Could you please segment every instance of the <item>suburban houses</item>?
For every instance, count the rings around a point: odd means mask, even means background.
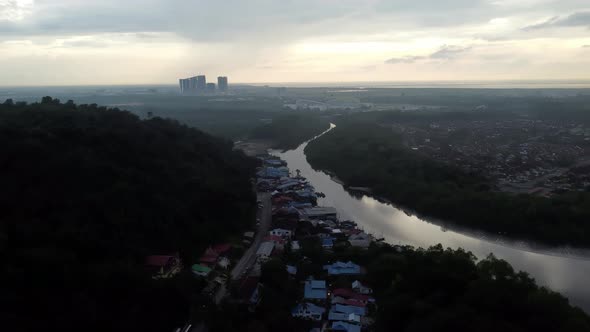
[[[346,256],[339,259],[324,259],[324,254],[334,255],[346,248],[365,250],[380,243],[356,226],[355,222],[348,220],[339,220],[337,209],[319,204],[324,195],[319,193],[298,173],[293,177],[283,160],[266,155],[259,157],[263,166],[258,169],[255,185],[260,197],[269,197],[266,207],[259,199],[258,204],[259,210],[267,209],[267,220],[256,219],[258,231],[246,231],[238,243],[211,245],[204,250],[190,269],[194,277],[206,281],[202,294],[210,298],[217,304],[224,300],[243,306],[249,312],[256,312],[265,299],[265,286],[264,271],[266,264],[283,265],[283,280],[295,286],[296,297],[288,299],[293,305],[287,315],[309,327],[309,331],[368,331],[373,321],[371,316],[376,306],[372,290],[364,277],[365,268]],[[154,271],[154,277],[162,278],[179,273],[182,265],[176,256],[151,256],[147,261]]]

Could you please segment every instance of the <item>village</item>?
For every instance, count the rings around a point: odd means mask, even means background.
[[[459,167],[465,171],[481,174],[490,179],[500,191],[519,193],[528,193],[548,197],[555,193],[566,191],[583,191],[590,186],[590,179],[587,170],[589,164],[588,147],[590,140],[590,129],[574,121],[558,121],[521,119],[517,120],[494,120],[482,121],[458,120],[454,119],[434,122],[427,121],[405,125],[395,123],[385,125],[401,136],[405,146],[439,161]]]
[[[289,315],[294,319],[302,321],[309,331],[337,331],[358,332],[369,329],[373,321],[372,315],[376,306],[371,287],[364,280],[365,268],[348,259],[337,259],[333,253],[335,248],[353,248],[357,250],[365,250],[380,243],[372,236],[359,229],[353,221],[339,220],[336,208],[317,206],[317,198],[322,196],[297,171],[292,175],[284,161],[268,155],[258,156],[262,163],[257,174],[256,184],[259,211],[256,224],[257,232],[248,231],[243,234],[241,246],[228,243],[211,245],[190,268],[195,278],[205,281],[202,294],[218,305],[223,301],[237,302],[253,314],[264,299],[263,295],[264,284],[261,278],[265,264],[272,260],[284,264],[285,275],[292,284],[298,284],[297,297]],[[184,270],[179,256],[147,256],[146,263],[152,270],[154,279],[170,278]],[[201,325],[198,330],[190,323],[176,331],[205,331]]]

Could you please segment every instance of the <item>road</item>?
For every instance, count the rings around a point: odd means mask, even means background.
[[[271,193],[261,192],[257,194],[257,200],[261,202],[263,206],[262,208],[258,210],[257,217],[260,221],[256,235],[250,247],[243,255],[231,272],[231,280],[238,280],[250,270],[256,260],[256,253],[263,239],[268,233],[271,225],[272,217],[272,212]],[[219,304],[226,294],[227,290],[227,286],[223,285],[219,287],[219,288],[214,297],[214,303]]]
[[[262,192],[257,194],[257,198],[263,205],[262,209],[259,209],[258,216],[260,220],[260,224],[256,235],[250,248],[247,250],[231,272],[231,280],[239,280],[252,266],[256,260],[256,253],[263,239],[268,233],[270,229],[272,217],[272,212],[271,193]]]

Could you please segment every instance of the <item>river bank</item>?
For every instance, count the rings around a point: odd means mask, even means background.
[[[451,229],[441,229],[440,225],[434,224],[407,213],[391,205],[365,195],[355,197],[346,191],[342,185],[334,182],[328,174],[314,170],[308,162],[304,152],[307,142],[295,149],[283,153],[276,151],[272,153],[284,159],[291,169],[298,169],[318,191],[325,193],[327,197],[320,199],[319,204],[334,207],[338,210],[339,216],[344,219],[356,220],[360,228],[378,237],[383,237],[389,244],[406,244],[418,247],[428,247],[440,242],[444,247],[463,248],[472,252],[480,259],[492,253],[497,257],[507,260],[517,269],[527,272],[541,284],[564,294],[575,304],[590,312],[590,286],[587,281],[587,277],[590,273],[590,263],[587,256],[579,257],[573,256],[557,248],[543,250],[539,252],[531,248],[529,243],[522,241],[510,243],[458,231]]]

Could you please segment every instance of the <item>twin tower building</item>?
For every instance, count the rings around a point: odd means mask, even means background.
[[[206,76],[204,75],[200,75],[184,79],[179,79],[180,90],[181,94],[198,94],[205,93],[226,92],[228,89],[228,78],[224,76],[218,77],[217,87],[215,83],[207,83]]]

